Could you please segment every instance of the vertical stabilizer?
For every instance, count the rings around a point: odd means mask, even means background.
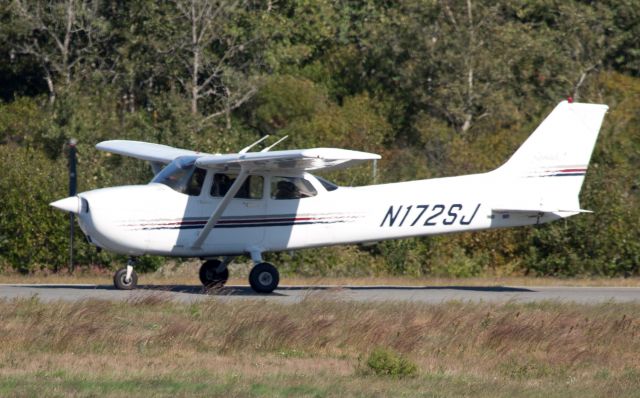
[[[564,100],[555,108],[505,164],[493,172],[498,178],[514,177],[511,198],[518,198],[520,202],[535,201],[539,207],[565,209],[579,209],[578,197],[597,138],[608,106],[599,104],[570,103]]]

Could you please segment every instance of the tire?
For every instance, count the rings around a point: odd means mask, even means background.
[[[253,290],[259,293],[271,293],[277,288],[279,281],[279,274],[276,268],[272,264],[266,263],[258,263],[251,271],[249,277],[249,282]]]
[[[127,268],[122,268],[115,272],[113,279],[115,288],[122,290],[133,290],[137,287],[138,276],[134,270],[131,275],[131,280],[127,283],[125,279],[126,278]]]
[[[220,265],[222,261],[213,259],[215,260],[209,260],[203,263],[200,268],[199,273],[200,280],[203,285],[204,286],[209,288],[214,287],[222,287],[227,281],[229,277],[229,271],[226,267],[221,273],[216,271]]]

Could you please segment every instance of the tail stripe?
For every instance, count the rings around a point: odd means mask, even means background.
[[[586,174],[587,168],[586,166],[572,166],[568,169],[567,166],[561,166],[563,167],[550,168],[535,174],[528,175],[527,177],[531,178],[544,177],[554,177],[577,176],[583,176]]]

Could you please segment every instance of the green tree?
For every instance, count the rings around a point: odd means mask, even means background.
[[[43,78],[47,84],[51,101],[54,101],[59,90],[58,85],[69,86],[77,74],[86,74],[85,67],[91,63],[95,45],[105,33],[105,27],[99,16],[97,3],[83,0],[67,0],[60,2],[53,2],[13,0],[11,6],[15,21],[22,33],[16,44],[15,51],[22,55],[28,56],[40,65]]]

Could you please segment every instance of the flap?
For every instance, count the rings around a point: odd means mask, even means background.
[[[365,161],[381,159],[379,155],[370,153],[334,148],[312,148],[314,149],[291,150],[268,152],[254,152],[242,154],[210,155],[197,158],[196,166],[203,168],[223,169],[244,167],[252,171],[269,171],[278,170],[311,171],[345,168]]]

